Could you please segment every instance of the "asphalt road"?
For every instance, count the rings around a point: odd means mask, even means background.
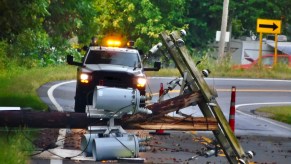
[[[235,86],[237,90],[236,99],[236,134],[239,138],[245,150],[252,150],[258,154],[253,160],[262,163],[289,163],[286,161],[291,161],[291,126],[286,124],[281,123],[256,115],[251,112],[260,106],[280,105],[291,104],[291,81],[276,80],[246,79],[233,79],[207,78],[207,83],[215,88],[218,92],[218,96],[217,100],[226,117],[228,118],[230,103],[231,87]],[[46,84],[39,89],[39,94],[43,101],[44,101],[49,105],[51,109],[58,110],[69,111],[73,111],[75,82],[73,81],[68,81],[64,82],[54,82]],[[163,83],[165,88],[168,82],[175,78],[150,78],[148,90],[154,93],[158,93],[160,83]],[[218,163],[226,163],[225,158],[219,157],[203,158],[189,162],[198,163],[214,162]],[[197,116],[201,115],[200,109],[196,107],[188,107],[182,112]],[[164,155],[168,152],[164,151],[161,153],[143,154],[147,159],[154,158],[155,155],[159,156]],[[157,163],[170,163],[164,159],[173,160],[168,158],[160,159],[157,162],[158,157],[151,160]],[[212,133],[204,132],[200,132],[194,136],[203,136],[212,137]],[[179,88],[176,90],[166,97],[172,97],[177,95]],[[186,159],[184,151],[180,161],[171,161],[180,163]],[[154,97],[153,101],[157,101],[157,97]],[[187,158],[192,155],[186,153]],[[165,141],[170,138],[164,138]]]

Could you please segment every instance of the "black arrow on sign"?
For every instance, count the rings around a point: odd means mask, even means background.
[[[268,24],[259,24],[259,27],[262,28],[272,28],[274,32],[278,27],[274,22],[272,25]]]

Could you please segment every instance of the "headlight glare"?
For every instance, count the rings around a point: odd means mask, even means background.
[[[81,73],[80,75],[80,79],[81,83],[89,83],[89,75],[84,73]]]
[[[137,79],[137,87],[144,87],[146,84],[146,79],[141,77]]]

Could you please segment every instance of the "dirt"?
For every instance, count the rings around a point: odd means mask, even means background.
[[[38,132],[38,137],[34,140],[34,144],[38,149],[39,150],[43,151],[48,149],[55,148],[56,146],[55,144],[57,140],[57,138],[59,134],[59,129],[40,129]]]
[[[151,137],[150,141],[144,143],[144,146],[150,146],[150,150],[146,152],[142,152],[138,155],[142,158],[144,158],[146,163],[212,163],[228,163],[227,160],[222,151],[217,151],[217,156],[214,154],[208,157],[204,154],[215,147],[213,143],[214,137],[211,132],[169,132],[171,135],[153,135],[149,134],[149,131],[140,131],[128,131],[129,133],[133,133],[141,137]],[[264,136],[249,136],[245,135],[243,136],[237,136],[238,139],[245,151],[251,150],[257,153],[253,159],[254,163],[275,164],[284,164],[291,161],[291,138]],[[40,138],[36,143],[41,149],[53,148],[58,134],[58,129],[45,129],[40,132]],[[80,150],[80,143],[82,135],[87,131],[84,129],[75,129],[67,132],[66,140],[64,146],[65,149],[76,150]]]
[[[225,156],[221,150],[217,151],[217,155],[213,154],[208,157],[204,154],[215,147],[213,143],[214,139],[213,133],[209,132],[167,132],[171,135],[152,135],[148,133],[151,131],[141,130],[127,130],[128,133],[133,133],[142,138],[147,137],[151,138],[149,141],[145,142],[143,146],[148,146],[151,148],[146,152],[139,152],[139,157],[144,158],[146,163],[191,163],[195,164],[206,163],[210,164],[212,163],[227,164],[228,162]],[[253,150],[256,153],[252,161],[259,164],[285,164],[291,162],[291,137],[288,138],[284,137],[260,136],[252,136],[245,135],[241,136],[237,136],[238,139],[245,151]],[[57,140],[59,129],[43,129],[39,131],[39,138],[34,142],[41,152],[48,149],[52,149],[57,147],[55,144]],[[81,136],[86,133],[86,129],[72,129],[67,131],[64,145],[64,149],[75,150],[81,150]],[[256,114],[265,117],[272,117],[264,113],[253,111]],[[88,161],[83,163],[93,163]]]
[[[268,118],[272,118],[274,115],[271,113],[263,112],[256,110],[252,110],[251,112],[256,115],[259,116]]]

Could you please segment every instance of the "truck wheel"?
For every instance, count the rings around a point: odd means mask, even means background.
[[[76,96],[75,101],[75,107],[74,108],[75,112],[80,113],[85,113],[86,106],[86,102],[84,98],[83,99],[81,98],[77,98]]]
[[[145,105],[145,100],[141,100],[140,103],[139,107],[140,106],[141,107],[145,107],[146,103]],[[145,96],[146,94],[145,90],[141,90],[140,93],[141,96]]]
[[[140,103],[140,107],[145,107],[145,100],[141,100]]]

